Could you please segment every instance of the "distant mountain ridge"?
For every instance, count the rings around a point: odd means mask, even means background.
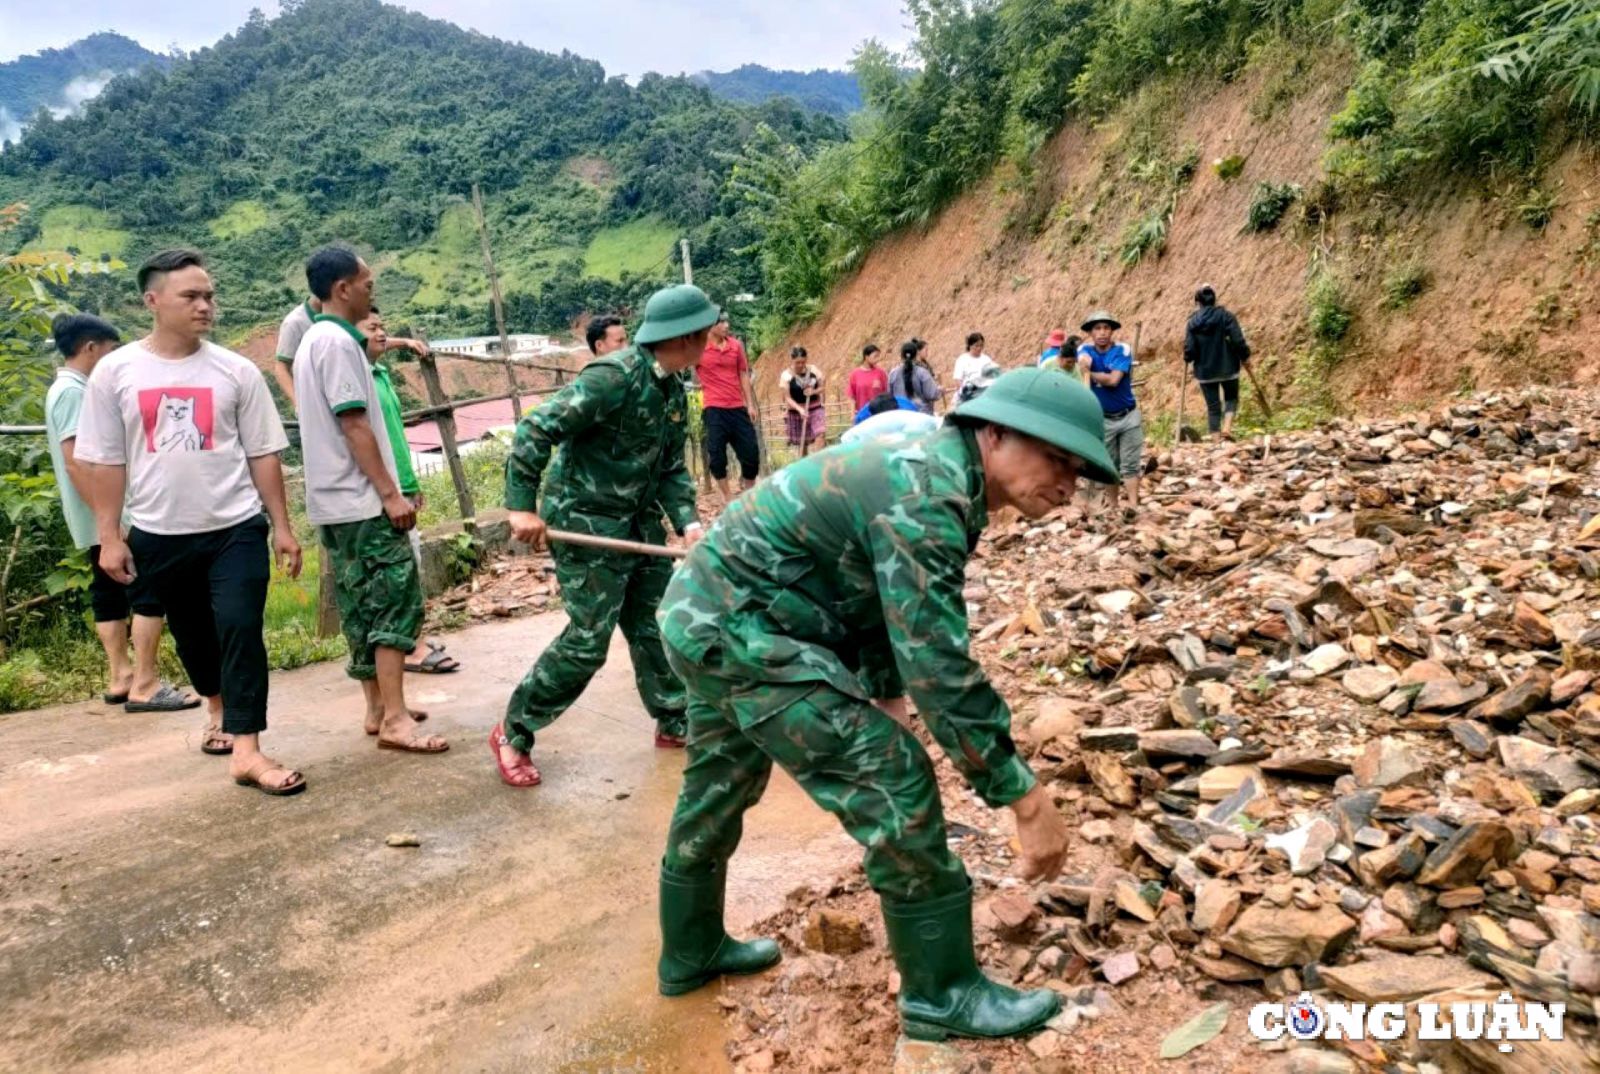
[[[100,32],[58,49],[47,49],[0,64],[0,141],[16,141],[23,126],[43,107],[62,115],[69,114],[94,97],[115,75],[139,71],[152,66],[167,68],[172,58],[151,51],[130,38],[111,32]]]
[[[690,77],[724,100],[748,104],[759,104],[776,97],[786,97],[811,110],[842,117],[861,110],[863,103],[857,78],[851,72],[819,69],[808,71],[774,70],[757,64],[747,64],[728,72],[701,72]]]

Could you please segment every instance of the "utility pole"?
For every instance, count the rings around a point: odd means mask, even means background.
[[[693,284],[693,274],[690,250],[690,244],[688,238],[680,238],[680,244],[685,284]]]
[[[500,338],[504,363],[510,391],[514,419],[520,419],[522,411],[518,394],[520,390],[516,380],[511,359],[511,351],[506,327],[501,290],[492,252],[479,184],[474,183],[472,187],[472,202],[477,222],[491,295],[492,305]]]

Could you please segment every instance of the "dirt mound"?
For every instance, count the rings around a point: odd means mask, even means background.
[[[770,976],[726,986],[740,1071],[1158,1070],[1161,1041],[1207,1008],[1228,1004],[1225,1029],[1186,1058],[1182,1070],[1420,1069],[1583,1070],[1600,1062],[1600,824],[1600,528],[1592,463],[1600,446],[1600,398],[1539,390],[1473,398],[1395,420],[1335,423],[1305,434],[1190,447],[1155,461],[1143,518],[1117,527],[1081,502],[1037,523],[996,521],[968,569],[975,653],[1014,708],[1014,737],[1077,835],[1062,878],[1030,887],[1016,880],[1010,820],[978,804],[944,757],[937,761],[953,837],[979,891],[975,922],[982,961],[998,980],[1059,990],[1076,1013],[1027,1042],[973,1044],[910,1058],[896,1039],[892,976],[874,899],[858,875],[824,891],[797,891],[786,910],[757,930],[783,939],[791,961]],[[1252,1005],[1305,990],[1325,999],[1409,1002],[1447,990],[1567,1005],[1565,1041],[1521,1042],[1509,1057],[1492,1041],[1257,1043],[1244,1027]],[[871,942],[831,945],[866,928]]]
[[[1092,308],[1109,306],[1125,324],[1124,340],[1140,335],[1140,391],[1147,408],[1171,408],[1185,327],[1197,284],[1209,281],[1239,317],[1257,353],[1257,366],[1278,399],[1301,399],[1319,388],[1337,411],[1370,413],[1467,390],[1532,384],[1585,385],[1600,381],[1600,323],[1589,300],[1600,255],[1600,195],[1592,158],[1573,150],[1550,166],[1546,185],[1562,192],[1549,226],[1536,232],[1516,217],[1521,191],[1432,190],[1405,209],[1378,203],[1339,209],[1315,225],[1300,223],[1298,203],[1276,231],[1260,236],[1241,233],[1258,182],[1300,184],[1309,200],[1319,196],[1327,117],[1340,108],[1355,69],[1351,58],[1333,54],[1287,88],[1281,72],[1260,69],[1230,85],[1173,97],[1163,111],[1133,106],[1104,126],[1070,123],[1043,152],[1031,181],[1005,169],[949,206],[927,230],[903,232],[880,243],[829,301],[822,315],[769,351],[757,379],[763,401],[777,403],[777,377],[790,344],[802,343],[830,378],[829,399],[837,398],[864,342],[875,341],[891,352],[913,333],[930,341],[933,367],[946,379],[969,331],[985,333],[989,352],[1008,367],[1030,362],[1053,327],[1070,330]],[[1152,209],[1152,194],[1129,177],[1130,146],[1160,141],[1174,160],[1192,150],[1193,177],[1179,190],[1164,252],[1127,269],[1118,257],[1125,229]],[[1308,366],[1307,283],[1314,264],[1333,266],[1355,319],[1332,372]],[[1232,181],[1221,179],[1211,162],[1241,156],[1244,172]],[[1409,289],[1391,279],[1402,265],[1413,272]]]

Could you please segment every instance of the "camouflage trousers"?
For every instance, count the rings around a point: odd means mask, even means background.
[[[683,734],[685,699],[684,688],[668,666],[655,614],[671,575],[672,562],[654,557],[616,554],[556,544],[552,549],[560,591],[569,622],[522,679],[508,703],[503,728],[512,747],[527,752],[532,746],[536,732],[551,724],[575,702],[605,662],[610,640],[619,624],[629,647],[637,686],[646,709],[665,732]]]
[[[320,540],[329,557],[335,584],[335,598],[349,650],[348,675],[361,681],[376,678],[376,648],[383,647],[410,653],[416,648],[424,617],[424,604],[417,564],[408,535],[394,528],[385,514],[371,519],[319,527]]]
[[[869,882],[883,897],[910,902],[966,890],[968,882],[963,865],[948,847],[939,791],[930,757],[914,735],[877,708],[821,682],[781,683],[736,679],[716,665],[716,649],[699,666],[669,647],[668,659],[688,690],[689,741],[683,781],[668,836],[664,865],[675,872],[692,876],[720,869],[732,855],[741,839],[744,812],[761,800],[774,760],[785,769],[817,804],[834,815],[865,850],[864,865]]]

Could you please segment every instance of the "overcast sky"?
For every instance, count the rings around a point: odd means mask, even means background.
[[[494,36],[553,52],[565,49],[603,63],[609,73],[634,77],[651,70],[670,73],[731,69],[749,61],[780,69],[840,68],[862,40],[872,36],[899,50],[911,37],[900,0],[527,0],[409,0],[401,6]],[[40,3],[35,0],[0,0],[0,62],[45,48],[63,46],[96,31],[113,29],[156,51],[205,47],[240,26],[254,5],[272,17],[277,13],[276,0],[71,0],[65,3]]]

